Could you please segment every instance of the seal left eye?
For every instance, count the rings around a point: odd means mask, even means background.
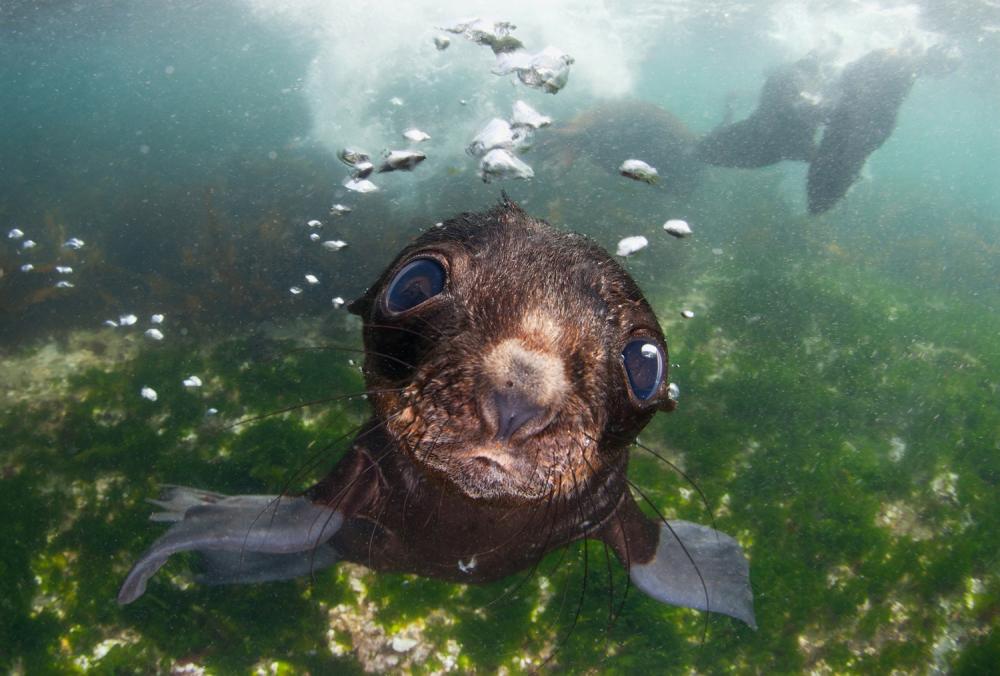
[[[411,310],[444,291],[445,271],[441,263],[432,258],[417,258],[406,265],[399,271],[389,285],[385,297],[386,307],[390,313],[397,314]]]
[[[622,352],[622,358],[629,385],[635,397],[641,401],[649,400],[659,389],[664,377],[664,365],[665,361],[662,350],[655,342],[645,339],[634,339],[627,344]]]

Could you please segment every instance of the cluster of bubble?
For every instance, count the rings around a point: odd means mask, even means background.
[[[32,257],[40,248],[39,242],[28,237],[22,229],[15,227],[8,230],[7,239],[16,244],[18,256]],[[20,272],[25,273],[52,271],[61,277],[73,274],[75,269],[69,265],[58,264],[44,265],[29,261],[25,261],[18,268]],[[81,238],[71,237],[62,243],[62,249],[69,251],[78,251],[84,247],[85,243]],[[56,288],[65,289],[75,288],[75,284],[65,279],[59,279],[52,285]]]

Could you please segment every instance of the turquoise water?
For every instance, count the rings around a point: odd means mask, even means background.
[[[986,3],[956,7],[803,3],[484,5],[399,4],[377,9],[246,0],[242,2],[16,2],[0,9],[0,403],[0,668],[16,673],[205,670],[211,673],[403,670],[657,672],[984,673],[999,662],[1000,374],[1000,147],[997,12]],[[330,299],[357,297],[403,245],[438,220],[494,204],[503,188],[533,216],[590,235],[612,251],[624,236],[643,234],[650,246],[624,261],[662,320],[681,397],[677,412],[658,415],[639,438],[690,476],[706,496],[718,528],[737,537],[749,554],[759,628],[660,604],[627,587],[621,566],[596,543],[551,554],[533,574],[476,588],[342,565],[300,581],[212,589],[191,584],[187,560],[172,560],[137,603],[120,608],[114,598],[129,565],[162,529],[146,520],[159,484],[191,485],[235,494],[302,490],[332,467],[367,412],[357,367],[360,326]],[[661,138],[672,131],[637,101],[669,109],[695,136],[720,124],[728,100],[736,120],[752,111],[768,70],[825,45],[831,62],[907,41],[947,41],[963,54],[954,73],[918,78],[889,140],[873,154],[854,188],[825,215],[805,214],[805,165],[791,162],[750,170],[704,167],[690,193],[632,182],[616,174],[621,158],[595,148],[593,139]],[[455,35],[445,52],[433,48],[437,27],[474,13],[512,20],[529,48],[557,45],[575,57],[566,88],[552,96],[491,73],[493,55]],[[535,178],[483,184],[465,147],[490,117],[507,116],[517,98],[555,119],[523,157]],[[400,133],[414,125],[433,137],[417,147],[429,157],[411,173],[379,174],[377,194],[350,193],[338,148],[406,148]],[[690,485],[656,458],[636,447],[629,474],[661,512],[703,524],[712,518]],[[628,129],[606,124],[587,112],[611,99],[633,113]],[[695,236],[675,241],[659,228],[667,218],[686,218]],[[310,232],[349,243],[335,253],[308,239]],[[353,208],[345,217],[329,215],[332,202]],[[103,326],[134,312],[135,325]],[[71,236],[86,242],[78,251],[61,246]],[[196,373],[204,387],[181,384]]]

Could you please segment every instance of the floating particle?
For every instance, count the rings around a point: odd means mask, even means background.
[[[681,313],[682,318],[690,319],[695,317],[695,313],[693,311],[689,310],[685,310],[681,311]]]
[[[135,314],[127,314],[119,316],[119,325],[124,326],[129,326],[133,325],[137,322],[138,318]]]
[[[141,396],[149,401],[154,402],[158,400],[158,395],[156,391],[152,388],[147,386],[143,386],[140,391]]]
[[[673,401],[678,401],[680,396],[680,391],[679,387],[676,383],[672,382],[668,386],[667,394],[669,399]]]
[[[488,183],[496,179],[529,179],[534,177],[533,169],[527,164],[504,149],[493,149],[484,156],[480,163],[478,174],[483,181]]]
[[[663,229],[669,234],[677,238],[683,238],[691,235],[692,231],[689,225],[686,221],[679,219],[669,219],[663,225]]]
[[[25,233],[21,230],[17,228],[12,228],[8,233],[8,238],[14,240],[21,239]]]
[[[143,144],[139,146],[139,152],[144,155],[149,154],[150,150],[150,146],[146,144]]]
[[[399,107],[404,105],[404,101],[398,96],[395,96],[391,98],[390,97],[389,102],[391,105]]]
[[[75,237],[72,237],[63,243],[63,247],[74,250],[78,250],[84,247],[85,243],[83,240]]]
[[[371,175],[375,168],[373,163],[369,161],[359,162],[354,168],[352,174],[352,178],[359,179],[364,179]]]
[[[164,73],[168,76],[172,76],[175,72],[175,67],[172,65],[167,65],[164,69]]]
[[[311,241],[315,242],[320,240],[321,236],[317,233],[310,233],[309,238]]]
[[[526,126],[535,129],[548,126],[552,123],[552,118],[541,114],[531,106],[522,100],[517,100],[513,105],[512,124],[516,126]]]
[[[312,274],[305,274],[304,277],[307,283],[314,285],[319,284],[319,280],[318,277]]]
[[[302,288],[297,286],[293,286],[289,288],[289,292],[293,295],[298,295],[302,293]]]
[[[445,36],[435,36],[433,39],[434,44],[438,51],[442,51],[446,49],[450,46],[451,42],[449,38]]]
[[[23,272],[29,272],[33,270],[34,270],[34,265],[30,263],[26,263],[20,266],[20,270]]]
[[[318,220],[314,219],[307,221],[307,226],[311,228],[318,228],[322,227],[323,223]]]
[[[154,324],[162,324],[165,318],[165,315],[160,313],[157,313],[150,316],[150,322]]]
[[[395,150],[387,153],[383,163],[379,169],[379,173],[383,173],[401,170],[410,171],[426,158],[425,154],[417,151],[401,150]]]
[[[504,75],[514,72],[523,84],[533,88],[541,89],[547,93],[555,94],[567,85],[570,67],[575,61],[572,57],[554,46],[548,46],[534,55],[523,49],[498,53],[496,64],[492,71],[496,75]]]
[[[418,643],[417,640],[400,636],[395,636],[391,642],[391,646],[394,651],[400,653],[404,653],[409,651],[415,647]]]
[[[345,304],[345,300],[341,297],[337,296],[337,297],[332,298],[331,303],[334,308],[337,309],[341,308]]]
[[[331,251],[338,251],[343,248],[347,246],[346,242],[342,240],[327,240],[322,243],[323,247]]]
[[[159,329],[155,328],[150,328],[143,333],[149,338],[153,340],[160,341],[164,339],[164,335]]]
[[[439,221],[434,224],[433,227],[437,228],[441,228],[444,227],[444,223]]]
[[[57,288],[74,288],[74,284],[68,281],[63,280],[58,282],[54,285]]]
[[[520,49],[523,43],[510,35],[516,27],[513,23],[505,21],[495,21],[477,18],[459,20],[453,26],[442,26],[440,29],[453,34],[460,35],[472,42],[480,45],[489,46],[496,53],[506,50]]]
[[[211,407],[206,410],[205,415],[208,416],[213,416],[218,414],[219,413],[218,409],[214,407]]]
[[[29,239],[23,241],[21,245],[22,249],[26,250],[35,248],[38,244],[34,241]]]
[[[117,322],[116,321],[112,319],[108,319],[103,322],[104,327],[105,326],[114,328],[119,326]]]
[[[330,210],[330,214],[336,216],[343,216],[351,212],[352,208],[346,205],[338,203],[336,203],[331,206]]]
[[[272,150],[267,153],[267,157],[272,160],[273,160],[277,159],[278,155],[276,151]]]
[[[411,142],[418,143],[426,141],[431,139],[431,136],[422,130],[415,128],[410,128],[403,132],[403,137]]]
[[[479,132],[467,148],[466,152],[475,157],[483,156],[492,149],[503,149],[515,151],[522,151],[531,146],[531,129],[527,127],[513,127],[505,120],[498,118],[492,118]]]
[[[191,375],[182,381],[184,386],[190,388],[197,388],[202,386],[202,381],[199,377],[195,375]]]
[[[65,266],[57,265],[54,270],[59,274],[72,274],[74,269],[70,266]]]
[[[361,178],[349,178],[342,183],[347,189],[364,194],[374,192],[378,190],[377,186],[369,180]]]
[[[618,243],[616,252],[618,256],[629,256],[643,249],[648,246],[648,241],[646,237],[639,235],[622,238]]]
[[[712,254],[719,256],[723,255],[724,252],[722,248],[714,248],[711,250]]]
[[[658,182],[658,173],[656,169],[645,162],[637,159],[628,159],[621,164],[618,171],[625,177],[651,184]]]
[[[337,152],[338,158],[344,163],[351,167],[355,167],[359,164],[370,161],[370,156],[365,152],[357,149],[346,147]]]
[[[466,106],[468,102],[464,99],[460,99],[459,102],[460,105],[465,106]]]

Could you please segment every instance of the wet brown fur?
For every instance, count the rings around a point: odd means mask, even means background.
[[[489,212],[462,215],[423,234],[397,257],[368,292],[349,308],[365,320],[366,378],[375,415],[356,441],[351,455],[309,493],[313,500],[336,506],[347,517],[333,544],[347,558],[380,570],[400,570],[461,581],[493,580],[533,565],[546,552],[587,535],[608,540],[623,561],[649,559],[656,541],[655,526],[632,538],[622,532],[614,511],[631,500],[626,488],[627,447],[658,409],[672,408],[664,382],[649,400],[640,403],[631,393],[621,359],[622,348],[635,336],[657,341],[666,356],[666,343],[652,311],[635,282],[607,252],[583,236],[558,231],[506,199]],[[385,289],[401,268],[417,257],[433,257],[448,272],[444,292],[410,311],[395,316],[385,307]],[[503,388],[518,390],[542,411],[508,439],[497,439],[496,414],[490,403]]]

